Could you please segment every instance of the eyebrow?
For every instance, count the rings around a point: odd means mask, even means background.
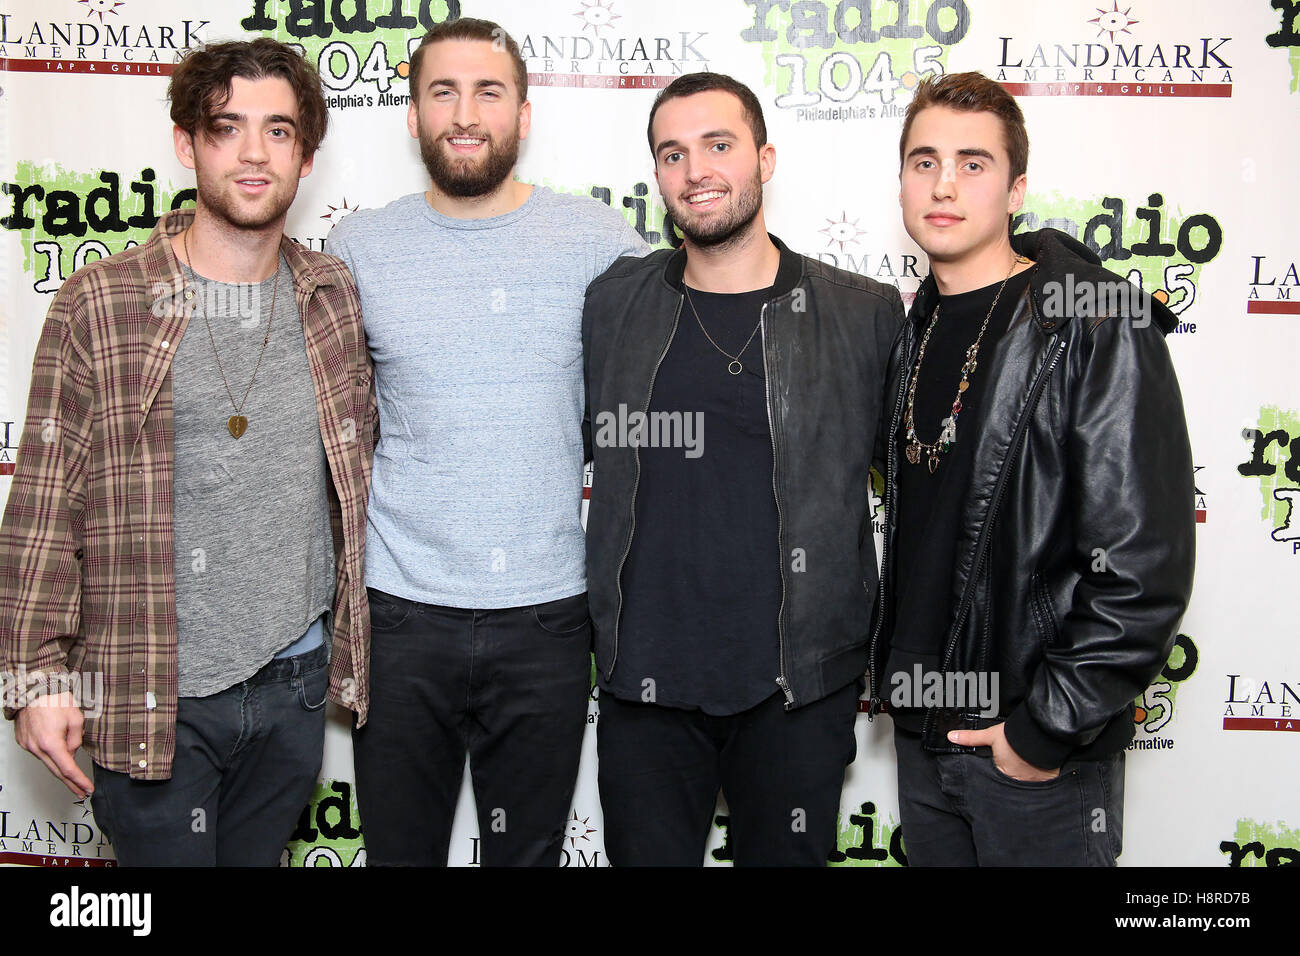
[[[976,147],[968,147],[957,150],[957,156],[970,156],[983,158],[992,163],[996,163],[995,157],[987,150]],[[907,155],[907,161],[921,155],[938,156],[938,150],[930,146],[919,146],[912,149]]]
[[[246,114],[231,112],[217,113],[211,117],[211,122],[215,123],[220,120],[239,122],[247,122],[248,118]],[[268,124],[288,125],[297,128],[297,123],[293,117],[282,114],[269,114],[264,122]]]
[[[475,81],[474,85],[475,89],[496,88],[506,89],[506,85],[503,80],[486,78]],[[434,78],[426,86],[426,90],[438,86],[443,86],[455,89],[458,89],[460,85],[457,80],[450,78]]]
[[[722,139],[735,141],[739,137],[733,132],[726,129],[718,129],[701,134],[700,139],[705,140],[711,140]],[[657,145],[655,151],[656,157],[666,149],[673,148],[679,148],[683,145],[678,140],[665,140]]]

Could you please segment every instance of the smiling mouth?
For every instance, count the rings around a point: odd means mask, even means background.
[[[486,138],[461,136],[455,137],[447,137],[447,142],[457,149],[473,149],[483,145],[486,141]]]
[[[686,201],[689,205],[698,207],[708,205],[722,198],[726,193],[721,190],[708,190],[692,194],[686,197]]]

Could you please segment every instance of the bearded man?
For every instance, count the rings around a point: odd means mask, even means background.
[[[494,22],[465,18],[434,26],[411,57],[409,125],[430,176],[429,189],[347,217],[330,235],[328,249],[349,264],[361,295],[377,385],[380,425],[367,534],[366,574],[372,615],[367,714],[353,732],[357,793],[370,865],[444,865],[467,752],[480,828],[479,858],[484,865],[557,865],[578,768],[590,685],[591,629],[587,606],[581,509],[584,456],[580,322],[585,287],[617,257],[649,251],[619,213],[592,199],[560,194],[513,178],[519,147],[531,129],[526,67],[515,42]]]
[[[594,431],[594,479],[588,523],[588,575],[601,706],[598,728],[599,780],[608,854],[613,865],[701,865],[719,789],[728,803],[730,844],[736,864],[824,865],[835,846],[837,812],[846,766],[856,755],[855,723],[877,583],[868,473],[876,450],[887,363],[904,315],[898,290],[797,254],[767,232],[761,198],[777,162],[755,94],[730,76],[706,72],[681,76],[659,94],[651,110],[647,132],[662,198],[684,239],[682,248],[616,263],[588,289],[583,326],[589,408]],[[626,407],[646,417],[623,443],[605,426]]]

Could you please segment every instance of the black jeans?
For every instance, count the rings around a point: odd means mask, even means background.
[[[585,593],[538,605],[504,609],[470,610],[422,604],[370,589],[371,615],[370,711],[366,724],[353,732],[358,807],[369,865],[445,865],[467,751],[480,831],[479,857],[483,865],[557,865],[578,770],[590,688],[591,629]]]
[[[856,754],[855,722],[860,685],[856,682],[816,702],[786,713],[780,691],[746,712],[721,716],[601,695],[598,727],[599,787],[606,831],[605,844],[612,865],[701,866],[719,789],[724,793],[730,817],[729,834],[735,865],[789,865],[824,866],[836,844],[838,811],[845,770]]]
[[[126,866],[276,866],[297,821],[312,794],[322,762],[328,670],[324,645],[299,655],[270,661],[248,679],[209,697],[179,697],[172,777],[163,781],[134,780],[128,775],[93,765],[94,791],[91,801],[94,818],[111,843],[119,863]]]
[[[1124,752],[1099,760],[1066,760],[1057,778],[1041,782],[1016,781],[998,770],[987,747],[972,753],[943,754],[923,751],[920,735],[896,727],[894,736],[898,762],[898,785],[903,842],[909,866],[1113,866],[1122,848]]]

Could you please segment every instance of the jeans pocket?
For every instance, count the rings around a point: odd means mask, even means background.
[[[1022,780],[1009,776],[1001,770],[991,757],[980,757],[981,761],[985,762],[993,777],[1000,782],[1020,789],[1031,790],[1042,790],[1051,789],[1066,781],[1077,778],[1078,770],[1073,768],[1067,769],[1063,768],[1055,777],[1046,780],[1032,781]]]
[[[394,632],[407,621],[413,610],[413,604],[405,599],[371,588],[367,588],[371,632]]]
[[[574,596],[536,605],[531,608],[533,617],[540,629],[549,634],[560,636],[571,636],[585,630],[590,622],[587,594],[584,592]]]
[[[328,686],[329,668],[328,664],[323,664],[315,669],[301,675],[297,679],[298,700],[302,708],[309,712],[317,711],[324,707],[328,696]]]

